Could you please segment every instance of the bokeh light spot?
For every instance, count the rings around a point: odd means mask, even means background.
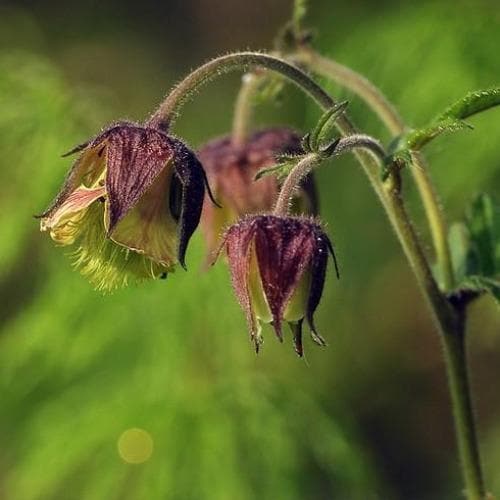
[[[145,430],[138,428],[130,428],[123,432],[118,439],[117,446],[119,454],[123,461],[133,464],[138,464],[143,463],[150,459],[153,452],[153,440],[150,434]]]

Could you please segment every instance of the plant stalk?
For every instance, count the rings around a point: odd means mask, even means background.
[[[171,127],[177,116],[180,108],[204,85],[218,76],[233,71],[246,71],[261,67],[277,72],[299,87],[312,98],[324,109],[328,109],[333,106],[334,102],[326,92],[300,69],[277,57],[256,52],[239,52],[218,57],[197,68],[172,89],[147,123],[151,126],[155,126],[167,130]]]
[[[425,296],[430,304],[443,347],[447,375],[459,454],[467,500],[484,500],[486,496],[480,458],[467,366],[465,336],[465,312],[455,309],[439,289],[426,262],[426,258],[421,248],[414,245],[416,235],[407,215],[399,191],[398,183],[392,177],[386,183],[390,208],[394,215],[394,223],[398,226],[400,234],[404,235],[404,242],[405,253],[412,255],[412,267],[417,279],[426,290]]]
[[[300,159],[295,167],[289,173],[280,189],[279,195],[274,208],[273,213],[278,216],[287,216],[291,207],[291,202],[296,191],[300,185],[301,181],[310,173],[312,169],[320,163],[322,159],[320,155],[316,153],[309,153]]]
[[[281,187],[280,192],[273,211],[275,215],[285,216],[289,215],[292,200],[295,193],[304,178],[327,157],[320,152],[313,152],[304,155],[290,171]],[[364,134],[355,134],[353,135],[344,137],[334,143],[335,147],[330,154],[333,156],[337,156],[343,153],[358,149],[363,149],[372,152],[377,158],[385,158],[385,153],[383,147],[376,139]]]
[[[480,456],[478,448],[470,386],[467,362],[464,322],[462,317],[460,324],[456,325],[454,331],[444,332],[442,339],[443,350],[446,361],[447,374],[454,416],[460,459],[466,487],[466,497],[470,500],[483,500],[487,498],[482,475]]]
[[[306,45],[301,45],[298,49],[297,56],[298,60],[306,64],[314,72],[327,77],[345,87],[365,101],[370,108],[376,113],[391,133],[396,136],[404,133],[406,126],[402,118],[393,105],[376,86],[363,76],[349,68],[322,56]],[[455,281],[451,258],[451,254],[447,237],[448,232],[446,223],[437,194],[428,173],[428,169],[424,157],[419,153],[413,153],[412,160],[414,167],[411,171],[421,197],[435,251],[437,264],[439,269],[443,289],[448,291],[454,287]]]
[[[252,120],[254,104],[253,103],[253,97],[261,79],[259,75],[254,72],[250,72],[243,75],[241,84],[236,101],[233,118],[232,135],[232,143],[234,147],[239,147],[245,144],[249,134],[249,130]]]

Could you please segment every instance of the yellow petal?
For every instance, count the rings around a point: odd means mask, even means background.
[[[159,264],[146,257],[117,244],[106,236],[104,224],[104,204],[95,203],[88,208],[82,218],[80,238],[78,240],[79,248],[72,254],[75,267],[100,291],[109,291],[135,283],[160,277],[168,272],[172,272],[173,268]]]
[[[171,169],[165,168],[152,185],[140,199],[137,203],[117,225],[109,237],[115,242],[133,251],[146,256],[158,263],[168,267],[175,265],[178,242],[177,233],[177,224],[170,213],[169,204],[169,191],[172,174]],[[106,227],[110,218],[106,215]]]
[[[105,187],[94,188],[96,189],[79,188],[70,194],[62,204],[48,217],[42,218],[40,227],[42,231],[50,230],[50,235],[55,242],[61,245],[69,245],[73,243],[80,233],[82,220],[88,207],[94,202],[105,194]]]

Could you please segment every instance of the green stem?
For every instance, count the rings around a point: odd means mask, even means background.
[[[309,174],[312,169],[320,163],[322,159],[320,155],[316,153],[310,153],[301,158],[286,178],[280,190],[280,192],[274,208],[273,213],[278,216],[285,216],[289,214],[292,199],[302,180]]]
[[[254,106],[253,105],[253,98],[260,81],[260,75],[254,72],[243,74],[242,81],[235,104],[233,119],[232,134],[232,142],[234,147],[242,146],[247,140],[252,120]]]
[[[480,458],[477,445],[477,439],[474,422],[474,417],[467,366],[464,324],[463,320],[452,331],[446,332],[442,337],[442,344],[446,362],[447,372],[453,409],[461,461],[466,487],[466,495],[469,500],[482,500],[486,498],[486,494],[482,476]]]
[[[431,307],[435,321],[437,325],[443,347],[457,442],[465,487],[468,500],[484,500],[486,496],[480,460],[479,447],[476,432],[471,393],[467,369],[465,338],[465,312],[453,308],[450,303],[442,293],[433,279],[430,269],[425,265],[426,259],[421,247],[415,245],[416,235],[410,222],[399,193],[398,182],[394,182],[394,177],[386,183],[389,206],[394,215],[394,223],[398,227],[399,233],[403,235],[405,252],[412,255],[412,267],[422,287],[426,289],[425,295]]]
[[[308,46],[301,46],[297,53],[299,60],[311,68],[313,72],[324,75],[334,81],[338,84],[346,87],[352,92],[362,98],[376,113],[392,134],[397,135],[406,129],[405,123],[393,105],[376,86],[371,83],[368,79],[351,69],[329,58],[323,57]]]
[[[344,66],[333,60],[323,57],[307,46],[301,46],[298,51],[298,59],[307,65],[315,72],[329,78],[348,89],[363,99],[375,112],[393,135],[400,135],[405,131],[406,126],[402,118],[393,105],[376,86],[363,76],[349,68]],[[446,222],[439,201],[438,197],[428,173],[428,168],[422,155],[416,152],[412,157],[414,167],[411,171],[421,197],[436,255],[437,264],[440,270],[443,289],[450,290],[455,285],[455,281],[451,258],[451,254],[447,237],[448,232]]]
[[[412,157],[413,167],[411,171],[422,201],[435,251],[437,265],[440,271],[441,282],[443,290],[448,291],[453,289],[455,285],[455,279],[451,256],[451,252],[448,239],[448,231],[446,221],[434,186],[429,175],[427,162],[420,152],[413,152]]]
[[[288,215],[295,192],[299,187],[303,179],[328,156],[324,153],[320,152],[313,152],[303,156],[294,167],[290,171],[281,187],[279,195],[274,208],[274,214],[284,216]],[[376,158],[385,158],[385,153],[383,147],[379,141],[365,134],[356,134],[344,137],[334,143],[335,147],[328,155],[335,156],[354,150],[359,149],[365,150],[371,152]]]
[[[427,263],[421,245],[415,245],[417,237],[406,212],[400,193],[399,181],[393,177],[386,185],[387,201],[395,225],[406,254],[412,256],[409,260],[417,279],[422,287],[434,313],[444,348],[446,367],[460,457],[467,495],[470,500],[484,499],[485,492],[480,462],[466,361],[463,319],[458,322],[455,312],[438,288]],[[314,71],[329,77],[348,88],[362,98],[377,114],[390,131],[395,135],[403,133],[406,127],[402,119],[393,106],[371,82],[357,73],[333,61],[322,57],[308,48],[302,48],[301,53]],[[420,153],[414,153],[412,157],[414,166],[412,173],[421,197],[435,248],[437,262],[441,273],[443,289],[450,290],[455,283],[448,240],[446,223],[433,185],[428,174],[426,162]]]

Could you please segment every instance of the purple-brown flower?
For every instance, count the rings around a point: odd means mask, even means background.
[[[55,242],[61,245],[78,245],[74,253],[75,263],[98,289],[112,289],[130,282],[163,276],[174,269],[177,261],[184,267],[187,244],[200,219],[205,190],[205,177],[201,165],[194,154],[181,142],[159,129],[141,126],[131,123],[121,123],[112,126],[87,143],[77,147],[68,154],[80,152],[59,193],[48,209],[41,216],[41,231],[48,231]]]
[[[303,217],[280,217],[272,215],[247,216],[226,231],[221,248],[226,250],[234,289],[238,300],[245,313],[251,337],[257,352],[262,341],[260,322],[272,324],[279,339],[282,340],[282,322],[287,321],[293,329],[295,349],[299,356],[303,355],[302,338],[302,324],[305,317],[308,322],[313,340],[320,345],[325,345],[325,341],[317,332],[314,322],[314,313],[320,301],[324,285],[329,252],[332,256],[337,270],[333,248],[329,239],[320,225],[314,219]]]
[[[266,176],[258,180],[254,180],[255,176],[261,169],[273,166],[276,162],[276,157],[285,154],[293,155],[303,153],[300,136],[295,132],[286,128],[270,128],[256,132],[241,145],[234,144],[229,136],[214,140],[208,143],[198,151],[198,156],[207,174],[208,180],[216,199],[223,205],[221,209],[214,207],[208,198],[205,201],[202,214],[201,227],[207,243],[209,254],[217,248],[220,237],[224,229],[244,215],[267,212],[272,209],[278,195],[279,186],[275,176]],[[308,176],[303,183],[294,204],[294,214],[317,215],[316,191],[312,176]]]

